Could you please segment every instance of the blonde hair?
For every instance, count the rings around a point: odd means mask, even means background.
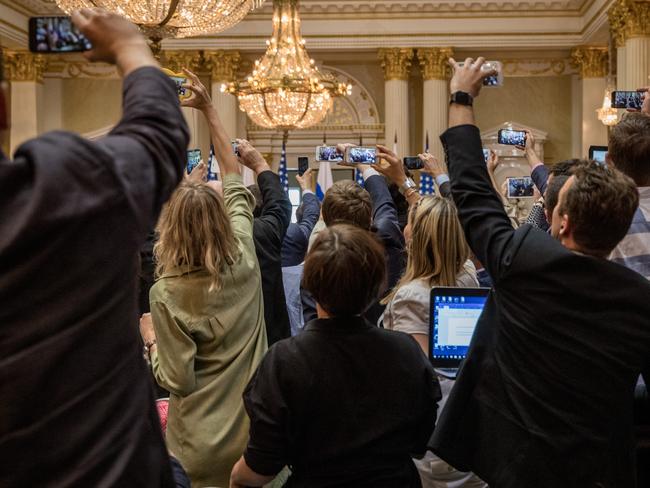
[[[408,259],[405,273],[391,292],[381,303],[387,304],[402,286],[416,279],[425,279],[432,286],[456,286],[457,278],[470,254],[454,203],[449,199],[436,196],[428,196],[423,198],[409,211],[408,222],[411,227],[412,238],[408,246]]]
[[[226,266],[231,266],[235,261],[238,251],[230,220],[222,198],[211,188],[204,184],[184,181],[176,190],[163,210],[157,225],[159,239],[153,249],[157,261],[156,272],[158,276],[175,269],[198,267],[204,268],[211,277],[210,290],[220,290],[222,283],[222,274]]]

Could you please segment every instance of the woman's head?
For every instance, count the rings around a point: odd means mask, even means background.
[[[454,203],[449,199],[433,196],[423,197],[410,211],[407,226],[404,232],[407,243],[408,253],[408,260],[406,272],[395,290],[400,286],[414,279],[425,278],[432,284],[443,286],[455,286],[457,277],[469,257],[469,251]]]
[[[222,198],[209,185],[184,181],[176,190],[162,212],[158,224],[159,239],[154,249],[157,262],[157,271],[159,275],[176,268],[202,267],[211,275],[211,289],[219,289],[221,285],[221,274],[225,265],[234,263],[237,251],[237,247],[228,215]]]
[[[331,316],[353,316],[363,314],[377,298],[384,285],[386,273],[386,266],[383,246],[373,234],[356,226],[345,224],[338,224],[329,227],[319,233],[305,260],[302,286],[311,293],[318,304]]]

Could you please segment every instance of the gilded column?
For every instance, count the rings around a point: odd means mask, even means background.
[[[575,156],[587,157],[589,145],[607,145],[607,128],[598,119],[596,110],[601,107],[607,84],[608,49],[604,47],[577,47],[572,50],[571,59],[572,65],[578,69],[581,86],[581,116],[574,119],[580,122],[580,127],[573,127],[574,138],[579,136],[581,153]]]
[[[231,138],[236,138],[243,135],[237,133],[237,100],[235,96],[221,91],[221,85],[234,81],[239,67],[241,58],[239,52],[235,51],[219,51],[205,52],[206,67],[210,70],[211,76],[211,90],[213,103],[227,132]]]
[[[414,54],[413,48],[392,48],[388,49],[380,49],[378,54],[385,76],[385,145],[393,150],[395,136],[397,136],[397,153],[399,157],[410,155],[409,111],[408,86],[408,80]]]
[[[448,127],[448,107],[449,103],[448,82],[450,71],[448,60],[453,54],[453,50],[449,48],[419,48],[417,54],[423,78],[423,142],[429,135],[429,152],[444,161],[444,152],[439,137]],[[425,148],[418,148],[417,152],[423,151]]]
[[[626,8],[620,3],[616,1],[608,11],[608,16],[610,31],[614,45],[617,54],[616,59],[616,86],[618,90],[627,90],[626,73],[626,67],[625,28],[625,24],[623,21],[623,11]]]
[[[624,45],[623,60],[617,64],[621,69],[624,65],[623,89],[632,90],[650,85],[649,77],[650,73],[650,0],[617,0],[608,12],[611,30],[617,43],[617,46]]]
[[[202,60],[200,51],[186,50],[182,50],[174,51],[166,50],[162,52],[161,66],[171,70],[176,73],[181,73],[184,68],[196,73],[201,69],[201,64]],[[190,108],[181,108],[190,130],[190,139],[189,148],[201,148],[205,159],[206,149],[210,150],[208,144],[202,144],[205,136],[203,117],[197,110]]]
[[[11,115],[9,138],[10,153],[12,154],[18,146],[27,140],[37,136],[41,130],[41,124],[39,119],[40,109],[43,99],[43,76],[46,66],[46,61],[43,56],[21,51],[6,51],[4,55],[4,62],[5,78],[10,84],[10,101],[8,101],[9,111]]]

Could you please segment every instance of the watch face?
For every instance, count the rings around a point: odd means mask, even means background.
[[[454,94],[453,92],[451,99],[451,103],[454,103],[462,105],[468,105],[468,106],[472,105],[473,99],[468,93],[462,92],[455,92]]]

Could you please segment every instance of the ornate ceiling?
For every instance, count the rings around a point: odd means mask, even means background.
[[[301,13],[303,20],[303,33],[311,50],[371,50],[383,47],[409,47],[452,46],[462,49],[538,49],[543,48],[566,49],[582,44],[607,43],[607,9],[614,0],[514,0],[506,1],[484,0],[420,0],[398,1],[385,0],[363,1],[337,0],[301,0]],[[262,9],[250,15],[241,23],[228,31],[212,37],[165,41],[166,47],[176,49],[222,48],[249,51],[261,51],[269,35],[272,2],[268,0]],[[60,13],[53,0],[0,0],[0,43],[11,45],[25,45],[28,16]]]

